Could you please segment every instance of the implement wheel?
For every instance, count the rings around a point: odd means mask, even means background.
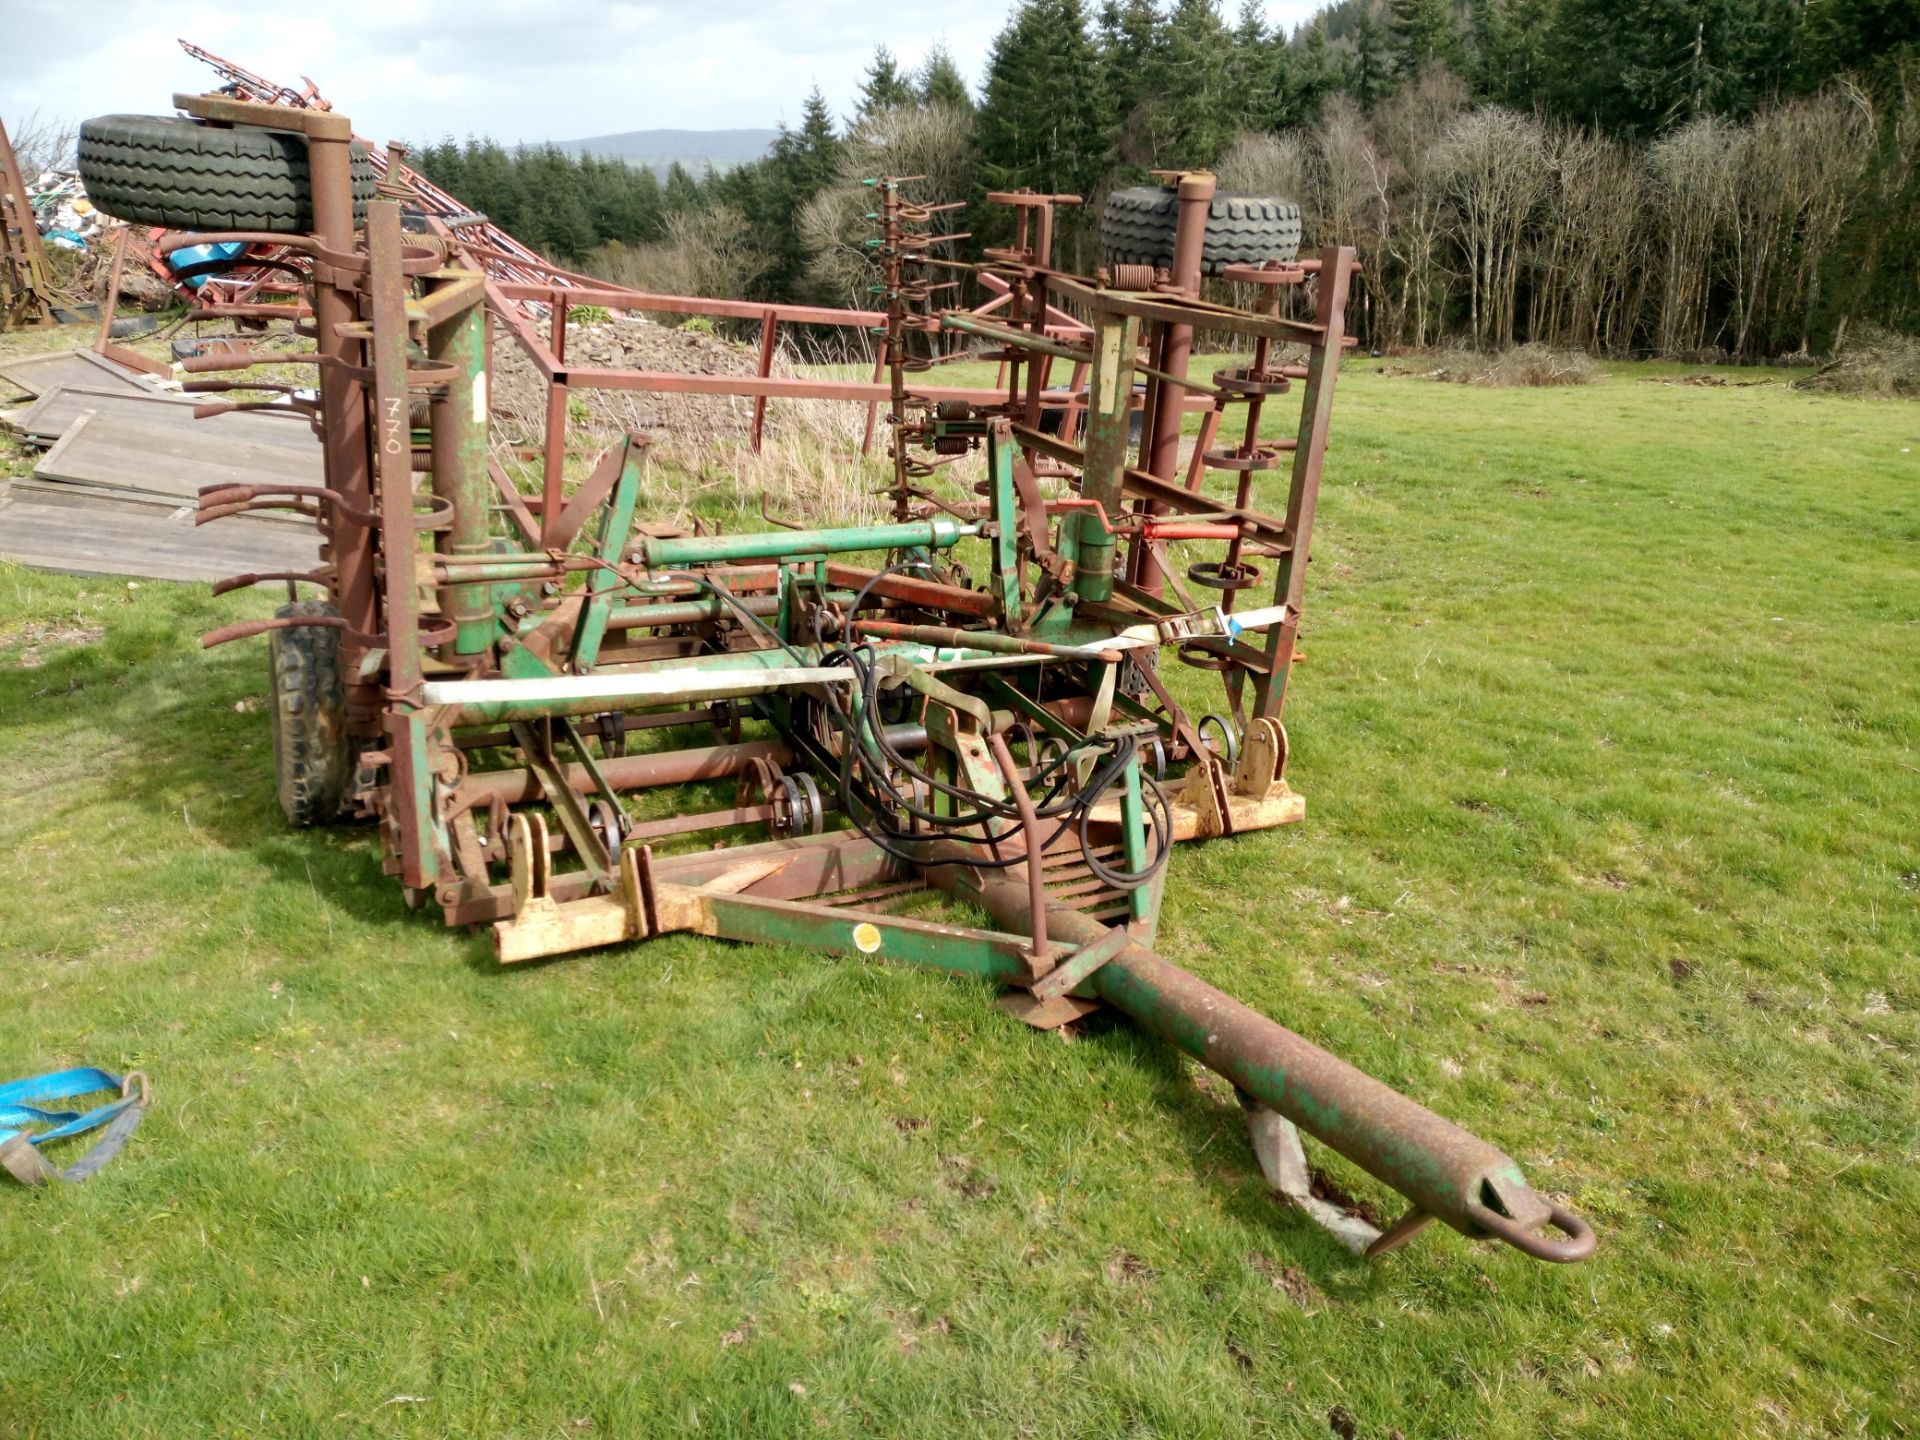
[[[261,231],[279,234],[308,234],[313,228],[307,142],[303,136],[249,127],[224,127],[176,117],[113,115],[86,120],[80,128],[78,164],[89,199],[103,212],[127,222],[201,231]],[[354,141],[351,161],[355,221],[362,222],[376,182],[366,147]]]
[[[1299,204],[1279,198],[1219,193],[1211,200],[1203,251],[1202,272],[1213,276],[1229,265],[1294,259],[1302,236]],[[1177,191],[1154,185],[1115,190],[1108,196],[1102,220],[1101,242],[1109,263],[1140,264],[1163,268],[1172,266],[1178,207]]]
[[[341,818],[353,769],[346,722],[345,687],[338,660],[339,629],[325,626],[302,625],[269,632],[270,677],[273,701],[273,743],[278,796],[290,823],[299,828],[323,825]],[[275,618],[337,618],[339,611],[326,601],[302,601],[280,606]]]

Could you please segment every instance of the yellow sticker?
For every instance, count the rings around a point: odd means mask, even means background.
[[[861,922],[855,926],[852,935],[855,945],[862,954],[872,954],[881,948],[882,936],[878,927],[869,922]]]

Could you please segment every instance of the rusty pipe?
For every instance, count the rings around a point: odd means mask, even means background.
[[[1185,410],[1186,380],[1195,332],[1191,324],[1167,324],[1163,327],[1157,367],[1166,374],[1157,379],[1145,469],[1159,479],[1173,481],[1178,473],[1178,453]],[[1211,173],[1201,171],[1182,174],[1177,186],[1177,214],[1171,277],[1172,288],[1184,296],[1199,297],[1206,233],[1217,180]],[[1154,596],[1164,587],[1160,568],[1145,540],[1136,542],[1135,584]],[[1165,508],[1157,502],[1148,502],[1145,509],[1150,516]]]
[[[1094,659],[1106,663],[1117,663],[1122,658],[1119,651],[1064,645],[1005,635],[996,631],[972,631],[949,627],[906,624],[872,620],[852,619],[847,622],[847,631],[881,639],[898,640],[941,647],[1078,659]]]
[[[875,576],[879,572],[830,560],[827,567],[828,584],[857,591],[871,586],[871,593],[907,604],[980,618],[991,618],[995,612],[995,603],[991,594],[901,574]]]
[[[1499,1238],[1538,1258],[1568,1263],[1590,1256],[1597,1241],[1586,1221],[1531,1189],[1515,1162],[1496,1148],[1173,964],[1135,940],[1097,970],[1086,984],[1094,993],[1273,1109],[1411,1200],[1416,1208],[1473,1238]],[[942,863],[925,871],[930,882],[981,905],[1001,927],[1031,934],[1035,904],[1026,888],[1002,873]],[[1109,927],[1060,903],[1046,903],[1045,920],[1050,935],[1080,947],[1107,936]],[[970,853],[947,841],[933,853],[943,859]],[[1563,1234],[1558,1239],[1536,1233],[1549,1223]]]
[[[1157,541],[1186,540],[1238,540],[1243,532],[1238,525],[1146,519],[1140,522],[1140,531],[1147,539]]]
[[[363,343],[341,337],[339,328],[357,318],[358,300],[349,278],[331,273],[313,277],[313,302],[317,350],[337,363],[320,367],[318,382],[321,399],[325,486],[338,497],[340,508],[323,516],[321,522],[335,570],[335,600],[350,630],[369,636],[380,632],[374,532],[365,519],[373,504],[372,470],[366,389],[352,373],[366,360]],[[312,199],[313,242],[330,253],[347,254],[354,250],[356,231],[352,189],[350,128],[342,125],[315,127],[306,136]],[[355,734],[368,739],[379,732],[377,686],[363,680],[352,687],[349,718]],[[358,652],[343,658],[358,661]]]
[[[782,767],[792,762],[792,751],[783,741],[762,740],[643,755],[599,759],[599,770],[616,790],[638,789],[738,776],[760,758]],[[496,797],[510,805],[541,799],[544,793],[537,776],[529,769],[518,768],[469,774],[460,784],[454,802],[455,811],[487,803]],[[594,793],[594,781],[584,765],[570,764],[561,767],[569,786],[583,794]]]

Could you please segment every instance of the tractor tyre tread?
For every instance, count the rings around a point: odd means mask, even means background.
[[[291,825],[302,828],[329,824],[343,815],[352,771],[352,751],[347,732],[344,680],[338,655],[341,630],[328,626],[301,625],[269,631],[269,658],[273,711],[273,743],[277,789],[280,803]],[[301,601],[280,606],[276,619],[338,617],[338,610],[326,601]]]
[[[1213,276],[1229,265],[1256,265],[1271,260],[1295,259],[1301,242],[1301,214],[1297,202],[1278,198],[1225,193],[1216,195],[1211,202],[1202,258],[1202,273]],[[1102,244],[1108,263],[1149,265],[1164,268],[1171,267],[1179,201],[1175,191],[1152,185],[1115,190],[1107,198],[1102,220]]]
[[[187,231],[259,231],[277,234],[307,234],[313,229],[307,143],[301,135],[246,126],[221,127],[179,117],[110,115],[84,121],[78,141],[78,164],[89,199],[102,211],[123,221]],[[356,140],[351,149],[354,220],[359,225],[374,194],[375,172],[365,146]]]

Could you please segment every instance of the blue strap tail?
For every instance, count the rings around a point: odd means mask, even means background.
[[[11,1147],[23,1137],[27,1144],[17,1147],[21,1155],[9,1159],[7,1168],[30,1184],[46,1178],[82,1179],[94,1172],[117,1152],[142,1116],[149,1100],[145,1077],[137,1074],[123,1078],[95,1067],[78,1067],[0,1084],[0,1147]],[[103,1127],[108,1127],[106,1135],[82,1161],[64,1173],[52,1171],[38,1161],[26,1161],[27,1149]],[[116,1098],[89,1110],[55,1110],[34,1102],[66,1100],[103,1091],[116,1091]],[[19,1127],[41,1124],[50,1128],[31,1133]]]

